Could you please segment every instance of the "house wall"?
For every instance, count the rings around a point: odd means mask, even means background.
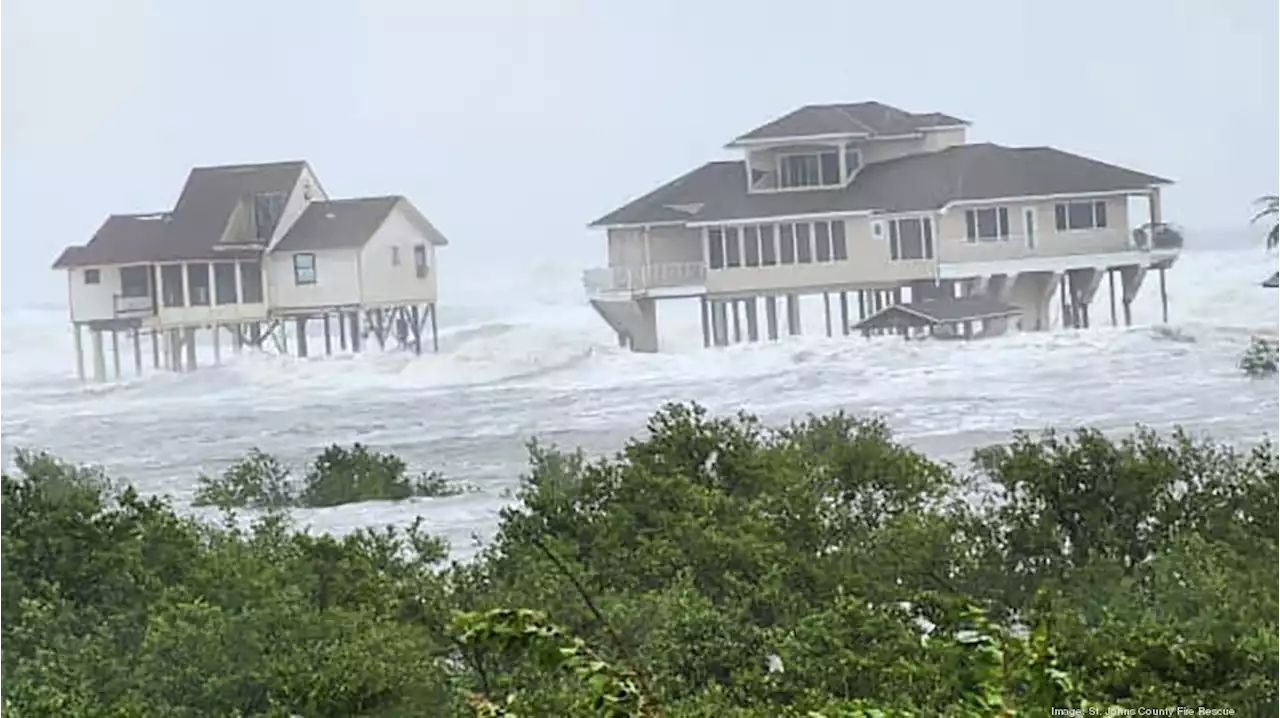
[[[922,149],[926,151],[934,151],[957,145],[966,144],[967,130],[963,127],[953,129],[926,131]]]
[[[108,265],[99,267],[72,268],[68,270],[70,316],[73,322],[81,322],[114,319],[115,296],[121,292],[120,265]],[[101,279],[98,284],[85,284],[85,272],[89,269],[97,269]]]
[[[374,305],[378,304],[433,303],[437,300],[438,268],[436,262],[436,248],[401,209],[397,206],[360,252],[359,281],[362,303]],[[418,277],[414,257],[414,245],[426,245],[428,274],[424,277]],[[393,263],[393,253],[398,253],[399,263]]]
[[[344,305],[356,305],[360,303],[360,274],[359,270],[360,254],[357,249],[330,249],[303,252],[315,255],[316,283],[301,285],[295,284],[293,257],[295,252],[270,253],[265,261],[266,289],[272,311],[287,311],[299,309],[329,307]]]
[[[1106,201],[1108,228],[1093,230],[1072,230],[1060,232],[1055,229],[1055,207],[1059,200],[1034,203],[1014,202],[989,205],[954,207],[936,217],[938,253],[939,261],[949,263],[976,262],[1129,251],[1131,239],[1127,197],[1091,197],[1081,196],[1078,201]],[[996,206],[1008,207],[1011,237],[1006,241],[970,243],[967,238],[966,210]],[[1029,210],[1034,218],[1034,247],[1028,240],[1025,214]]]
[[[314,174],[310,171],[309,167],[304,167],[297,182],[286,201],[284,209],[269,246],[273,247],[287,232],[292,225],[300,216],[310,202],[328,199]]]
[[[872,237],[870,220],[863,216],[849,216],[844,218],[849,259],[820,263],[728,268],[707,271],[706,287],[709,294],[766,293],[793,290],[819,291],[830,288],[862,286],[890,286],[914,279],[929,279],[935,276],[935,260],[891,260],[888,241]]]
[[[704,262],[702,233],[700,229],[677,225],[650,226],[647,230],[639,228],[611,229],[607,230],[608,254],[609,267],[638,267],[650,264]],[[646,231],[648,235],[648,246],[646,250],[645,237]]]
[[[858,146],[861,151],[863,165],[875,162],[883,161],[926,151],[926,140],[922,138],[905,138],[900,139],[874,140],[862,142]]]

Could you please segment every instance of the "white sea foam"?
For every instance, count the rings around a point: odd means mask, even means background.
[[[534,266],[504,277],[502,292],[470,285],[444,289],[439,355],[391,351],[304,359],[248,354],[234,357],[224,342],[222,366],[212,367],[212,346],[201,346],[201,371],[183,375],[154,372],[101,386],[78,386],[64,308],[59,305],[3,308],[3,449],[43,447],[73,460],[99,462],[146,490],[170,494],[188,503],[198,470],[216,471],[255,444],[295,462],[329,442],[362,441],[400,452],[410,460],[481,488],[479,493],[449,499],[347,506],[300,514],[318,530],[345,531],[360,525],[405,521],[422,513],[465,554],[472,534],[485,535],[525,466],[524,442],[532,436],[597,452],[614,451],[665,401],[696,400],[718,411],[751,410],[774,422],[832,409],[885,416],[903,437],[937,456],[960,460],[976,445],[1001,440],[1013,429],[1088,424],[1121,431],[1140,421],[1163,429],[1178,424],[1243,444],[1277,433],[1277,389],[1275,380],[1250,381],[1235,367],[1253,329],[1277,326],[1277,293],[1259,286],[1276,261],[1255,250],[1186,253],[1169,275],[1171,327],[1160,327],[1158,282],[1152,273],[1134,308],[1134,327],[1111,328],[1105,283],[1091,311],[1095,330],[1028,334],[971,342],[905,342],[893,338],[824,337],[821,298],[808,297],[802,307],[805,337],[703,351],[696,302],[661,304],[663,354],[638,356],[617,348],[610,331],[583,300],[576,266]],[[122,371],[133,374],[132,348],[122,339]],[[323,350],[317,327],[310,343],[312,354]]]

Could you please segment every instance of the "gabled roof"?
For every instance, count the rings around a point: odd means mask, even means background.
[[[322,201],[309,204],[296,221],[271,251],[296,251],[353,248],[362,247],[381,226],[401,197],[389,196]]]
[[[172,213],[161,253],[148,258],[152,261],[169,261],[213,258],[220,255],[212,249],[222,238],[234,213],[245,199],[261,193],[291,193],[307,165],[303,160],[271,163],[199,167],[192,169]]]
[[[956,201],[1141,190],[1171,181],[1047,147],[1013,148],[984,143],[959,145],[934,152],[914,154],[866,165],[845,189],[748,193],[743,161],[711,162],[633,201],[593,222],[591,226],[661,223],[702,222],[842,212],[895,212],[936,210]]]
[[[1022,310],[1018,307],[985,297],[968,297],[964,298],[934,298],[916,302],[895,304],[876,313],[854,326],[853,329],[878,328],[891,325],[897,317],[905,320],[908,325],[921,326],[1006,317],[1022,314]]]
[[[432,244],[443,245],[448,242],[405,197],[399,196],[385,196],[311,202],[286,233],[270,250],[291,252],[333,249],[358,249],[368,242],[394,210],[401,209]]]
[[[58,269],[87,266],[126,264],[150,261],[163,241],[169,217],[168,213],[150,213],[152,214],[110,215],[86,245],[67,247],[53,264],[53,268]]]
[[[913,113],[882,103],[869,101],[854,103],[807,105],[738,137],[730,146],[746,141],[768,140],[825,136],[888,136],[914,133],[929,128],[967,126],[967,121],[941,113]]]

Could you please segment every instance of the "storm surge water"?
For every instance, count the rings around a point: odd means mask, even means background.
[[[1105,282],[1092,308],[1093,330],[1026,334],[973,342],[921,342],[824,336],[820,300],[809,296],[803,305],[803,338],[704,351],[694,301],[659,305],[663,354],[639,355],[624,352],[582,296],[578,264],[528,266],[482,289],[442,276],[440,354],[417,357],[402,351],[301,359],[225,352],[222,366],[213,367],[207,346],[198,372],[187,374],[154,373],[94,387],[77,384],[65,307],[56,303],[3,307],[3,449],[9,460],[18,447],[48,450],[68,460],[101,464],[115,477],[189,505],[198,472],[216,472],[254,446],[299,464],[330,443],[365,442],[479,489],[456,497],[354,505],[298,512],[315,530],[338,531],[426,516],[433,531],[449,538],[460,555],[470,552],[470,536],[485,537],[526,467],[525,443],[531,438],[597,453],[616,451],[664,401],[697,401],[716,411],[748,410],[771,422],[834,410],[884,416],[900,436],[930,454],[962,463],[976,446],[1004,440],[1013,430],[1089,426],[1124,432],[1139,422],[1163,429],[1176,425],[1244,445],[1277,434],[1276,380],[1249,380],[1236,366],[1253,330],[1277,325],[1277,296],[1258,284],[1273,270],[1274,258],[1252,249],[1186,252],[1169,275],[1171,326],[1160,327],[1159,292],[1153,273],[1134,306],[1134,327],[1111,328]],[[132,375],[132,358],[125,353],[123,373]]]

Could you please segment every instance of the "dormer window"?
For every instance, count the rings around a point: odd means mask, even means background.
[[[783,154],[778,157],[780,184],[781,188],[795,188],[833,186],[841,184],[838,151],[833,150],[828,152]]]
[[[809,152],[781,153],[777,159],[779,182],[778,186],[783,189],[831,187],[843,186],[861,166],[861,153],[857,148],[848,147],[843,150],[844,156],[844,176],[841,175],[841,149],[835,148],[828,150]]]
[[[854,175],[861,166],[861,155],[860,150],[854,147],[847,147],[844,151],[845,155],[845,160],[846,180]]]

